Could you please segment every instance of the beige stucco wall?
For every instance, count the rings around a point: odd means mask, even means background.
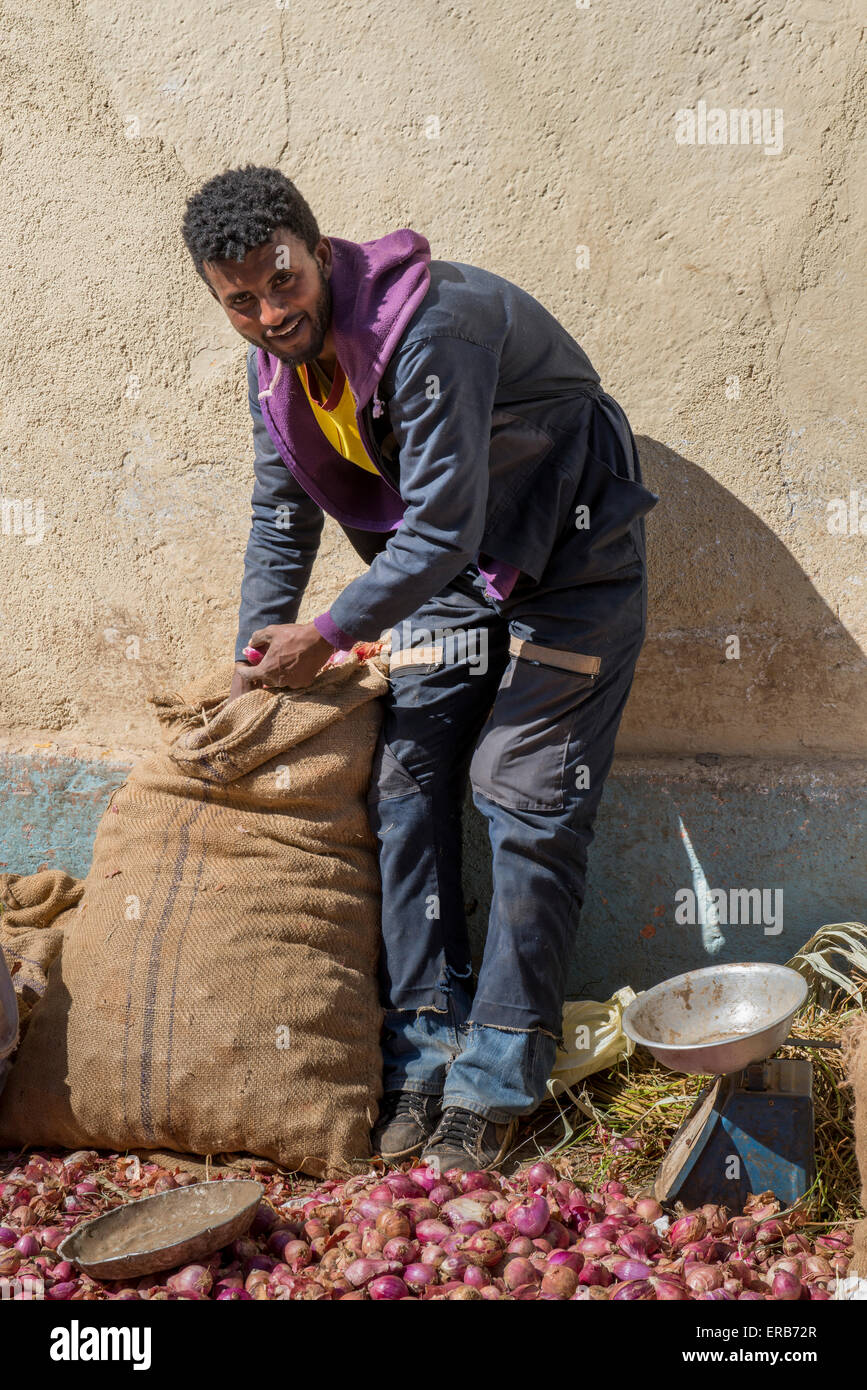
[[[3,15],[1,468],[0,731],[8,740],[147,747],[155,733],[146,694],[232,652],[252,478],[242,345],[194,275],[178,232],[185,196],[206,176],[236,162],[278,163],[303,189],[326,232],[362,240],[408,224],[428,236],[435,256],[479,263],[524,285],[565,322],[630,415],[651,485],[663,498],[648,522],[652,580],[650,631],[620,743],[621,752],[849,755],[864,751],[865,537],[828,533],[828,502],[858,489],[867,524],[862,405],[865,323],[858,204],[864,200],[864,93],[856,83],[856,0],[681,5],[649,0],[410,4],[227,0],[214,4],[133,5],[124,0],[56,0]],[[698,104],[783,112],[783,148],[675,143],[675,112]],[[302,617],[323,609],[359,566],[332,522]],[[589,247],[589,268],[577,268],[576,246]],[[730,637],[739,638],[740,659],[725,658]]]

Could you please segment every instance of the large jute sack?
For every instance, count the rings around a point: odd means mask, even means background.
[[[387,682],[379,663],[352,658],[326,670],[304,691],[253,690],[227,706],[231,664],[177,695],[151,696],[166,732],[166,747],[141,759],[112,796],[97,831],[91,868],[78,903],[52,920],[64,936],[0,1101],[0,1143],[126,1149],[147,1147],[199,1154],[249,1152],[316,1176],[351,1171],[369,1157],[369,1131],[380,1095],[379,1010],[375,974],[380,922],[380,885],[366,797]]]
[[[12,979],[17,998],[20,1029],[23,1036],[32,1009],[45,993],[50,966],[60,951],[63,937],[62,915],[82,897],[84,882],[60,870],[45,870],[29,875],[10,873],[0,874],[0,946]]]

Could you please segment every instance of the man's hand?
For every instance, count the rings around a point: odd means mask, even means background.
[[[264,659],[257,665],[241,662],[236,663],[229,697],[229,701],[250,689],[261,687],[298,689],[309,685],[335,649],[318,631],[312,623],[270,625],[253,633],[246,645],[265,651]]]

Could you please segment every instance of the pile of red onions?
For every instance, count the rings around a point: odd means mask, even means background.
[[[130,1158],[82,1151],[65,1155],[34,1153],[0,1177],[0,1276],[51,1300],[159,1299],[276,1300],[514,1299],[527,1300],[827,1300],[848,1268],[853,1238],[845,1229],[824,1230],[808,1239],[805,1213],[782,1213],[771,1193],[750,1198],[740,1215],[712,1205],[668,1219],[654,1198],[630,1196],[622,1182],[605,1180],[593,1191],[581,1189],[547,1162],[536,1162],[509,1179],[486,1172],[436,1174],[424,1166],[317,1183],[303,1196],[289,1178],[253,1171],[267,1189],[248,1235],[202,1263],[125,1283],[95,1281],[58,1256],[57,1245],[77,1225],[123,1202],[197,1181],[192,1175]]]

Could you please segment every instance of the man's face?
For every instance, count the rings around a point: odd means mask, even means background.
[[[321,238],[312,255],[302,241],[284,229],[277,229],[266,243],[249,251],[242,262],[227,260],[205,263],[205,274],[212,291],[221,304],[233,326],[242,337],[291,366],[312,361],[322,353],[331,317],[331,247],[326,238]]]

